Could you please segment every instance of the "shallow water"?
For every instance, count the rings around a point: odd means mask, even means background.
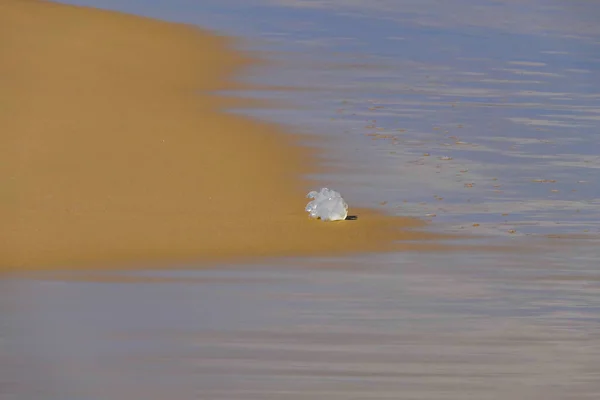
[[[595,398],[600,392],[598,377],[600,370],[600,276],[595,245],[577,254],[567,251],[507,256],[490,264],[489,254],[367,256],[334,260],[289,260],[283,265],[233,267],[207,271],[188,270],[85,277],[68,283],[61,279],[12,281],[10,290],[12,343],[21,373],[16,390],[29,398],[60,399],[167,399],[310,399],[315,398],[348,399],[480,399],[521,398],[572,399]]]
[[[251,81],[314,89],[307,92],[266,92],[253,94],[292,104],[302,109],[250,111],[254,115],[284,123],[331,139],[328,163],[344,167],[344,174],[320,178],[349,195],[352,204],[376,206],[383,202],[388,212],[431,218],[454,229],[470,230],[477,223],[476,233],[502,235],[515,229],[515,234],[598,233],[600,188],[595,177],[600,164],[598,131],[600,126],[600,31],[593,16],[600,17],[600,7],[591,2],[573,2],[529,0],[525,2],[497,1],[480,2],[394,1],[210,1],[199,4],[155,1],[145,7],[133,2],[81,0],[75,3],[97,5],[201,25],[246,37],[249,47],[278,62],[274,69],[253,72]]]
[[[98,276],[73,281],[59,278],[2,281],[0,304],[6,305],[4,351],[6,373],[0,373],[0,398],[62,399],[193,399],[503,399],[591,399],[600,396],[600,252],[597,240],[599,225],[600,32],[600,6],[592,2],[528,1],[451,2],[429,1],[291,1],[122,2],[89,0],[76,2],[199,24],[249,38],[249,46],[280,62],[272,71],[255,71],[248,79],[266,83],[308,86],[316,90],[253,93],[299,105],[300,109],[251,111],[256,115],[328,137],[329,162],[340,172],[318,178],[342,193],[349,203],[384,208],[387,212],[433,219],[432,229],[482,234],[488,243],[515,242],[538,235],[587,234],[593,239],[553,239],[529,253],[478,252],[442,254],[405,253],[347,258],[275,261],[259,265],[196,271],[184,267],[125,276]]]

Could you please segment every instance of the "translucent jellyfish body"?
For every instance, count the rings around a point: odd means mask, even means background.
[[[338,192],[327,188],[323,188],[319,191],[311,191],[306,197],[314,199],[308,203],[305,209],[309,213],[311,217],[323,220],[324,221],[331,221],[346,220],[348,213],[348,206],[347,204]]]

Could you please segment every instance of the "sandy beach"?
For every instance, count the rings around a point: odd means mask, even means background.
[[[407,230],[424,225],[416,219],[389,217],[367,210],[349,210],[358,220],[327,224],[308,218],[304,210],[306,192],[314,188],[303,176],[317,171],[314,150],[300,145],[298,136],[273,125],[226,112],[226,106],[244,106],[244,100],[217,96],[214,91],[244,88],[234,80],[237,73],[258,60],[233,49],[234,41],[193,27],[100,10],[37,1],[3,0],[0,4],[0,45],[3,55],[0,64],[0,183],[0,216],[3,228],[0,232],[0,267],[4,270],[26,270],[54,267],[113,267],[270,256],[337,254],[398,249],[398,240],[433,239],[435,235]]]
[[[600,399],[600,269],[597,132],[600,126],[600,67],[591,43],[600,43],[600,30],[593,17],[600,14],[600,3],[485,1],[343,1],[204,0],[200,1],[60,0],[66,2],[201,26],[194,27],[99,10],[31,0],[0,0],[0,395],[0,399],[286,400],[409,399],[435,400]],[[307,191],[329,185],[343,194],[357,220],[329,223],[309,219],[304,210]],[[359,204],[382,210],[356,209]]]

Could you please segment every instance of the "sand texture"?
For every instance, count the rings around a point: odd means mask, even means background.
[[[387,217],[371,211],[350,209],[359,220],[328,223],[307,219],[305,193],[312,188],[302,176],[315,171],[314,151],[299,145],[299,137],[281,131],[280,127],[225,112],[225,108],[245,101],[216,96],[213,91],[243,88],[232,79],[247,66],[258,61],[233,49],[231,40],[192,27],[111,12],[30,0],[0,0],[0,271],[63,267],[104,267],[197,262],[264,256],[313,255],[392,250],[413,245],[397,245],[396,240],[433,239],[434,235],[406,230],[423,226],[415,219]]]

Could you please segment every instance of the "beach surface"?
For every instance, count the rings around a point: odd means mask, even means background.
[[[410,218],[387,217],[374,211],[350,209],[359,219],[332,224],[309,219],[304,209],[307,191],[314,188],[305,176],[319,171],[316,151],[306,146],[298,135],[284,132],[277,126],[224,111],[231,107],[257,106],[252,101],[219,95],[219,91],[250,88],[234,81],[234,75],[261,61],[234,49],[234,41],[188,26],[100,10],[37,1],[3,0],[0,4],[0,86],[0,218],[4,227],[0,232],[0,270],[27,270],[55,267],[103,267],[144,266],[269,256],[321,255],[416,248],[416,244],[400,246],[398,240],[434,239],[435,235],[410,229],[423,227],[423,222]]]
[[[600,129],[600,67],[594,50],[600,42],[600,4],[462,0],[455,2],[396,0],[367,1],[187,0],[62,0],[66,2],[195,25],[245,40],[241,43],[186,27],[115,14],[29,1],[0,1],[0,266],[28,273],[0,274],[0,399],[280,400],[415,399],[427,400],[600,399],[600,266],[597,133]],[[359,220],[331,223],[309,220],[303,210],[307,191],[324,185],[342,192]],[[393,239],[434,238],[422,230],[461,234],[457,241],[399,241],[395,252]],[[258,60],[234,49],[242,45],[269,60]],[[431,220],[431,226],[381,213]],[[285,125],[263,124],[227,110]]]

